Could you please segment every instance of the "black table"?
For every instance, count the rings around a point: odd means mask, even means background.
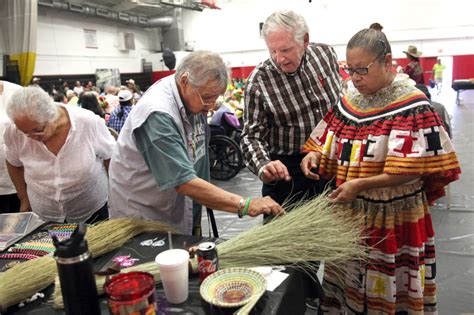
[[[458,105],[460,105],[460,93],[465,90],[467,90],[474,89],[474,81],[470,80],[454,80],[452,84],[452,88],[457,92],[456,103]]]
[[[309,297],[313,297],[320,293],[319,283],[314,283],[312,279],[303,272],[292,268],[286,268],[285,272],[289,274],[286,280],[273,292],[266,291],[252,310],[251,314],[304,314],[306,309],[305,301]],[[114,257],[125,255],[140,259],[139,263],[153,261],[158,253],[169,248],[169,245],[166,234],[152,233],[144,233],[127,242],[124,246],[95,260],[95,267],[97,271],[106,268],[111,262]],[[199,280],[197,275],[191,275],[189,285],[189,297],[186,302],[178,305],[169,305],[171,314],[231,314],[237,309],[218,308],[205,302],[199,295]],[[53,309],[47,299],[53,292],[53,284],[45,290],[45,298],[28,304],[21,308],[14,306],[10,307],[5,314],[61,314],[65,312]],[[173,248],[181,248],[199,244],[204,241],[212,240],[218,243],[222,241],[211,238],[177,235],[172,235],[172,242]],[[140,242],[154,237],[166,238],[164,247],[148,247],[140,246]],[[103,295],[100,299],[100,304],[103,314],[108,314],[107,302]],[[165,298],[163,287],[159,283],[156,287],[158,297]],[[0,259],[0,268],[8,261]]]

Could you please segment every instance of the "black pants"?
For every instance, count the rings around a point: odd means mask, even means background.
[[[4,195],[0,195],[0,213],[12,213],[19,212],[20,206],[20,201],[16,193],[14,194]]]
[[[270,156],[272,160],[280,160],[287,168],[292,179],[289,181],[282,180],[275,183],[268,184],[264,183],[262,187],[262,196],[269,196],[281,205],[284,205],[286,211],[291,210],[291,207],[301,201],[310,199],[318,195],[323,192],[328,183],[325,179],[313,180],[306,177],[301,170],[300,164],[305,155],[304,154],[292,156],[286,155],[279,155],[271,154]],[[267,222],[269,215],[264,215],[265,222]]]
[[[104,205],[88,219],[85,223],[89,224],[93,224],[98,222],[101,221],[105,220],[109,218],[108,208],[108,204],[106,202]]]

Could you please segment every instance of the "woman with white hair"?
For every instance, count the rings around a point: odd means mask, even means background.
[[[7,106],[7,114],[13,123],[7,125],[4,136],[6,153],[6,163],[9,174],[17,190],[21,203],[20,211],[32,211],[39,215],[43,220],[57,222],[94,222],[108,217],[107,204],[107,169],[115,141],[100,118],[89,111],[53,102],[46,92],[37,87],[26,87],[15,92]]]

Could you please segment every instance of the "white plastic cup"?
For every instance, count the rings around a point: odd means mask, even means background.
[[[160,276],[164,289],[167,301],[173,304],[179,304],[185,302],[188,297],[188,289],[189,281],[188,277],[189,255],[188,251],[181,249],[170,249],[161,253],[156,256],[155,261],[159,265]]]

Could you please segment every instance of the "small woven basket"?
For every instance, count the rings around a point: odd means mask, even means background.
[[[216,306],[223,307],[238,307],[245,304],[254,296],[259,296],[264,293],[266,286],[266,280],[259,272],[244,268],[227,268],[218,271],[212,274],[205,279],[201,285],[200,290],[200,294],[205,301]]]

